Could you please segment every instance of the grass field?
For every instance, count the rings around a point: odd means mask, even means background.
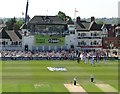
[[[77,83],[81,85],[87,92],[104,92],[94,84],[96,83],[98,83],[102,83],[111,85],[113,87],[118,90],[118,61],[116,60],[112,61],[108,61],[105,65],[102,60],[100,63],[101,64],[95,64],[95,66],[93,67],[89,64],[84,64],[82,61],[79,65],[76,61],[72,61],[66,60],[68,61],[61,60],[63,61],[55,60],[48,60],[50,61],[44,60],[37,60],[33,61],[2,61],[2,92],[67,92],[64,94],[69,94],[67,89],[64,86],[64,84],[69,84],[73,82],[73,79],[76,75],[77,77]],[[52,72],[47,69],[47,67],[63,67],[67,68],[67,72],[55,72],[57,71]],[[95,80],[95,83],[94,83],[92,83],[90,82],[90,78],[91,74],[94,74]]]

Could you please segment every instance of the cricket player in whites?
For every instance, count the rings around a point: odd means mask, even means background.
[[[76,85],[77,81],[76,83],[77,79],[75,76],[73,80],[74,80],[74,85]]]

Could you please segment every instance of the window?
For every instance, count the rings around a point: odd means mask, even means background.
[[[93,42],[94,45],[98,45],[99,43],[96,41]]]
[[[22,45],[21,41],[20,43],[19,41],[19,45]]]
[[[16,43],[12,42],[12,46],[13,45]]]
[[[98,43],[95,41],[92,43],[95,45]]]
[[[81,46],[81,44],[82,43],[78,42],[78,46]]]
[[[7,45],[8,45],[8,42],[4,43]]]
[[[3,40],[2,45],[5,45],[5,41],[4,42]]]
[[[78,33],[78,37],[79,36],[82,34]]]
[[[70,31],[70,34],[75,34],[75,31]]]
[[[92,41],[91,44],[92,45],[93,45]]]
[[[91,33],[91,36],[93,36],[93,33]]]
[[[94,36],[97,36],[97,33],[94,33]]]
[[[18,45],[18,41],[17,42],[16,40],[15,45]]]
[[[86,33],[81,33],[81,36],[86,36]]]
[[[85,41],[81,41],[80,45],[81,44],[82,45],[86,45],[86,42]]]

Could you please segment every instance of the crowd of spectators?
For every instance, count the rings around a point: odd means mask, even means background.
[[[63,51],[1,51],[1,57],[75,57],[76,55],[77,54],[73,51],[69,52],[70,51],[61,50]]]
[[[87,52],[83,51],[76,51],[72,50],[68,51],[70,50],[65,51],[67,50],[53,51],[39,51],[35,50],[37,51],[1,51],[0,57],[4,58],[11,57],[20,58],[18,57],[23,58],[28,57],[32,58],[36,57],[43,58],[48,58],[46,59],[50,58],[48,59],[53,58],[57,58],[70,59],[74,59],[80,57],[81,59],[87,57],[88,57],[88,58],[92,56],[92,57],[97,58],[105,57],[109,57],[109,54],[105,52],[101,51],[91,51]]]

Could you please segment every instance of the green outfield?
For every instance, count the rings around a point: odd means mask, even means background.
[[[2,92],[66,92],[66,94],[69,94],[67,89],[64,86],[64,84],[69,84],[73,83],[73,79],[76,75],[77,79],[77,83],[81,85],[87,92],[105,92],[103,91],[95,85],[96,83],[99,84],[108,84],[117,90],[118,90],[118,60],[108,61],[105,65],[103,61],[100,62],[100,64],[95,64],[95,66],[93,67],[89,64],[84,64],[82,61],[79,65],[76,61],[68,60],[67,61],[61,60],[36,60],[32,61],[32,60],[30,61],[2,61]],[[64,67],[68,70],[66,72],[54,71],[52,71],[52,72],[47,69],[47,67]],[[91,73],[92,74],[94,74],[95,79],[95,83],[91,83],[90,80]]]

